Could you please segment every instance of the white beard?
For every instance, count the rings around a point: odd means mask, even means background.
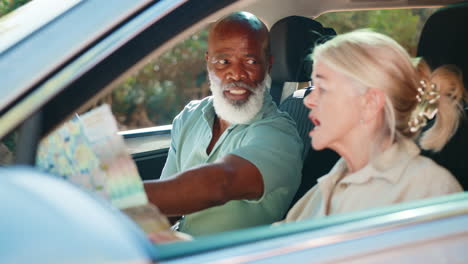
[[[264,97],[264,93],[267,88],[267,84],[269,84],[271,79],[267,73],[265,79],[256,87],[250,87],[242,83],[241,87],[248,89],[251,93],[251,94],[246,101],[235,102],[225,97],[223,92],[230,84],[223,85],[218,77],[208,69],[208,74],[210,82],[210,88],[212,92],[214,108],[217,116],[231,124],[247,124],[256,116],[263,106]]]

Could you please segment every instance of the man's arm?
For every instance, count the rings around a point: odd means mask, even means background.
[[[188,214],[214,206],[221,205],[231,200],[254,199],[260,198],[263,194],[264,188],[262,176],[259,170],[250,162],[236,155],[227,155],[213,163],[200,166],[183,172],[170,179],[165,180],[147,181],[144,184],[145,190],[151,203],[155,204],[163,213],[170,216]]]

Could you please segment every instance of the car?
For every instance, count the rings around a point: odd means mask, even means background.
[[[419,47],[413,46],[415,54],[427,57],[429,64],[455,63],[467,74],[468,53],[465,48],[468,34],[468,5],[464,2],[450,0],[390,1],[366,0],[292,1],[270,0],[115,0],[111,3],[94,0],[57,1],[34,0],[0,20],[0,137],[7,148],[0,160],[6,161],[0,172],[3,177],[24,177],[28,182],[33,177],[44,177],[34,166],[39,142],[77,112],[81,113],[103,102],[119,102],[121,93],[133,100],[132,106],[113,106],[114,113],[125,130],[121,132],[143,180],[156,179],[163,168],[169,147],[172,115],[165,115],[170,110],[174,115],[189,100],[207,95],[204,65],[194,58],[184,65],[176,61],[203,56],[203,42],[194,42],[186,49],[194,53],[181,52],[186,39],[193,41],[206,37],[206,26],[232,11],[244,10],[256,14],[270,27],[289,16],[301,16],[330,22],[326,14],[337,10],[345,16],[334,20],[346,24],[344,19],[354,19],[349,10],[377,10],[383,16],[389,16],[392,23],[383,24],[382,29],[397,27],[422,31],[420,41],[417,32],[401,31],[400,37],[419,42]],[[138,230],[119,213],[106,206],[94,207],[97,216],[100,210],[116,222],[114,228],[127,235],[133,246],[115,243],[115,251],[124,248],[143,262],[168,263],[369,263],[402,262],[464,263],[468,258],[467,245],[468,194],[464,193],[451,195],[307,221],[273,226],[263,226],[200,237],[192,241],[149,245]],[[466,126],[464,122],[450,144],[439,154],[425,153],[449,169],[467,189],[465,151],[467,147]],[[195,69],[186,91],[181,83],[174,94],[163,94],[175,86],[174,81],[148,79],[145,84],[154,88],[149,92],[138,88],[135,79],[139,76],[158,75],[172,73],[182,69]],[[280,106],[299,88],[309,86],[306,79],[272,77],[274,82],[271,91]],[[14,254],[24,254],[24,240],[1,238],[0,252],[10,252],[8,262],[25,262],[28,256],[15,260]],[[60,248],[56,241],[38,237],[38,243],[45,243],[41,248],[28,244],[27,250],[37,251],[29,261],[48,263],[48,259],[38,251],[46,246]],[[416,10],[433,14],[425,25],[398,23],[402,16],[413,16]],[[322,155],[307,148],[306,159],[324,159],[320,164],[333,163],[333,154]],[[30,205],[22,199],[12,219],[25,218],[20,212],[32,209],[37,201],[31,200]],[[13,222],[4,221],[1,227],[3,234],[10,227],[9,237],[20,237],[18,229],[11,228]],[[151,111],[158,119],[141,114],[142,101],[155,106]],[[105,234],[100,233],[93,240],[113,244]],[[300,115],[294,118],[306,132],[308,123]],[[275,66],[293,67],[278,55]],[[405,9],[398,18],[385,11],[391,9]],[[89,216],[86,211],[77,211],[71,216],[80,219]],[[119,262],[119,258],[106,255],[105,263]],[[370,17],[354,15],[363,20],[360,25],[370,24]],[[136,119],[146,120],[140,128],[131,123]],[[323,170],[311,165],[307,172],[319,173]],[[67,232],[67,226],[62,226],[49,232]],[[129,111],[141,118],[133,118],[121,114]],[[152,93],[167,96],[158,102]],[[45,235],[32,229],[28,236]],[[70,205],[85,195],[77,194],[80,198],[70,198]],[[70,252],[70,262],[80,259]],[[4,197],[4,201],[15,203],[15,199]],[[9,212],[4,205],[0,208],[1,212]],[[89,243],[95,246],[99,252],[99,243]],[[286,70],[274,67],[273,72]],[[2,213],[2,219],[8,219],[8,215]],[[73,244],[78,252],[81,245]],[[9,183],[0,181],[4,188]],[[34,23],[27,19],[37,17]],[[290,55],[281,49],[280,54]],[[295,105],[302,106],[301,99]],[[303,137],[307,146],[311,143]],[[375,25],[382,21],[374,19]],[[91,237],[93,231],[86,229]]]

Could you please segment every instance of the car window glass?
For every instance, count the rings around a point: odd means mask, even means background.
[[[171,124],[174,118],[189,101],[203,98],[211,94],[207,79],[206,65],[204,57],[206,52],[208,29],[204,28],[156,58],[152,59],[117,85],[113,91],[99,102],[111,104],[112,111],[118,122],[120,131]]]
[[[15,130],[3,138],[0,142],[0,166],[11,164],[14,162],[15,157],[17,140],[18,136],[17,130]]]
[[[323,24],[324,26],[333,28],[338,34],[348,32],[357,29],[367,28],[382,33],[386,34],[393,38],[403,46],[412,56],[416,55],[417,46],[420,34],[425,23],[429,16],[437,10],[437,8],[423,8],[421,9],[396,9],[378,10],[358,11],[338,12],[326,13],[319,16],[316,20]]]
[[[0,166],[8,165],[13,163],[15,158],[17,138],[18,136],[17,129],[4,137],[0,141]],[[30,2],[30,0],[22,0],[18,1],[0,1],[0,18],[2,18],[0,21],[2,23],[6,23],[5,16],[26,3]],[[2,28],[0,25],[0,33],[2,32]],[[4,42],[3,45],[7,45]]]

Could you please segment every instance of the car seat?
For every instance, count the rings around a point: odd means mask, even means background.
[[[285,82],[309,82],[311,85],[311,79],[312,65],[311,54],[315,45],[324,41],[337,34],[333,29],[324,27],[318,22],[305,17],[295,16],[291,16],[283,19],[274,24],[270,31],[270,38],[271,50],[274,62],[271,72],[272,84],[271,90],[272,96],[282,111],[288,112],[291,117],[295,120],[299,134],[304,143],[302,180],[298,190],[291,204],[292,205],[308,191],[312,187],[316,184],[318,178],[328,173],[338,158],[337,154],[330,150],[316,151],[311,148],[310,139],[308,132],[312,129],[313,125],[308,118],[309,110],[304,106],[303,101],[304,97],[310,92],[310,88],[298,90],[281,102],[282,89]]]
[[[336,35],[335,31],[330,28],[325,28],[318,22],[305,17],[295,16],[291,16],[280,20],[274,24],[270,30],[270,41],[271,51],[274,61],[271,71],[272,84],[270,91],[275,102],[279,105],[285,82],[306,82],[310,81],[311,65],[310,60],[306,59],[318,40],[326,36]]]
[[[451,5],[440,9],[430,16],[423,28],[418,46],[417,55],[424,58],[432,69],[445,64],[452,64],[457,66],[463,71],[465,89],[468,89],[468,2],[464,2]],[[468,130],[467,109],[465,104],[465,117],[462,121],[456,133],[442,150],[441,152],[435,153],[424,150],[423,155],[430,157],[439,164],[449,170],[458,180],[464,189],[468,190],[468,162],[465,154],[468,148]]]

